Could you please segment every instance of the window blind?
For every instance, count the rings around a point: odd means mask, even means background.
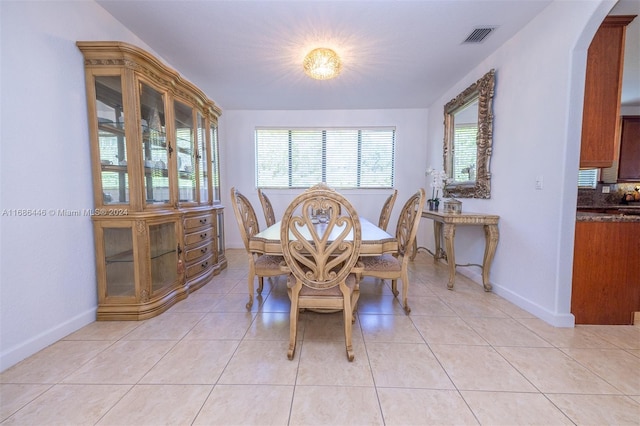
[[[455,126],[454,130],[455,144],[455,151],[453,169],[454,174],[453,176],[455,181],[471,181],[476,179],[477,145],[477,137],[478,129],[477,124],[461,124]]]
[[[578,177],[578,188],[596,188],[597,184],[598,174],[599,169],[595,168],[591,169],[583,169],[579,170]]]
[[[323,181],[333,188],[390,188],[394,186],[395,128],[385,128],[348,129],[341,128],[319,129],[275,129],[257,128],[256,133],[256,183],[258,188],[306,188]]]

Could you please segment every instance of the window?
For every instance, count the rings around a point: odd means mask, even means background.
[[[339,129],[256,129],[256,182],[258,188],[306,188],[321,182],[335,188],[393,188],[394,181],[395,128]]]
[[[478,126],[475,122],[470,124],[456,124],[454,129],[455,151],[453,170],[453,177],[455,182],[474,181],[476,178],[477,150]]]
[[[598,175],[598,171],[597,167],[592,169],[580,169],[578,176],[578,188],[596,188],[597,184]]]

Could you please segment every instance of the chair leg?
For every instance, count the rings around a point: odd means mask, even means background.
[[[249,296],[249,300],[246,305],[246,309],[249,310],[252,308],[254,295],[253,296],[254,289],[254,285],[253,281],[254,279],[253,274],[249,276],[248,286]]]
[[[293,360],[295,353],[297,334],[297,329],[299,313],[298,302],[299,293],[300,289],[298,288],[289,289],[291,302],[290,313],[290,339],[287,357],[289,360]]]
[[[406,314],[408,314],[412,311],[408,304],[408,289],[409,283],[408,274],[405,270],[402,275],[402,303],[404,307]]]
[[[352,316],[353,314],[351,301],[354,293],[350,293],[345,287],[341,289],[343,293],[343,315],[345,338],[345,343],[348,361],[354,361],[354,353],[352,343]],[[341,283],[341,287],[343,286]]]
[[[344,318],[345,338],[345,342],[348,361],[354,361],[354,353],[352,343],[352,314],[349,299],[348,301],[348,297],[345,302],[344,310]]]
[[[248,253],[249,257],[248,283],[249,302],[246,304],[246,310],[250,310],[253,304],[254,292],[255,267],[253,260],[253,255],[250,253]]]
[[[262,293],[264,285],[264,278],[261,276],[259,276],[258,279],[258,286],[257,293],[260,294]]]
[[[359,288],[359,284],[357,281],[356,284],[352,293],[351,299],[352,319],[352,323],[354,323],[355,322],[358,304],[359,297],[360,293]]]
[[[397,279],[392,279],[391,282],[392,288],[392,292],[395,297],[397,297],[399,293],[397,289]]]

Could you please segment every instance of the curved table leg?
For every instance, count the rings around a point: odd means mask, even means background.
[[[451,290],[453,289],[455,281],[456,268],[455,259],[454,240],[455,234],[455,225],[451,224],[444,224],[443,229],[443,234],[445,245],[445,249],[447,258],[447,262],[449,267],[449,281],[446,287]]]
[[[495,254],[499,238],[499,233],[497,225],[484,225],[485,237],[485,250],[483,262],[483,284],[485,291],[492,291],[492,286],[489,281],[490,268]]]
[[[409,259],[412,261],[414,260],[417,254],[418,250],[418,248],[417,237],[416,237],[413,242]]]
[[[442,223],[435,221],[433,222],[434,231],[435,248],[434,255],[434,262],[436,262],[442,258],[447,259],[446,255],[442,249],[441,242],[443,232],[442,229]]]

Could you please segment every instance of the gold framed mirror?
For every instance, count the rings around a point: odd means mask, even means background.
[[[444,106],[444,169],[450,180],[444,189],[444,195],[448,197],[469,198],[490,198],[491,194],[490,181],[491,177],[489,168],[492,150],[493,110],[492,106],[494,93],[495,79],[495,70],[492,69],[477,81]]]

